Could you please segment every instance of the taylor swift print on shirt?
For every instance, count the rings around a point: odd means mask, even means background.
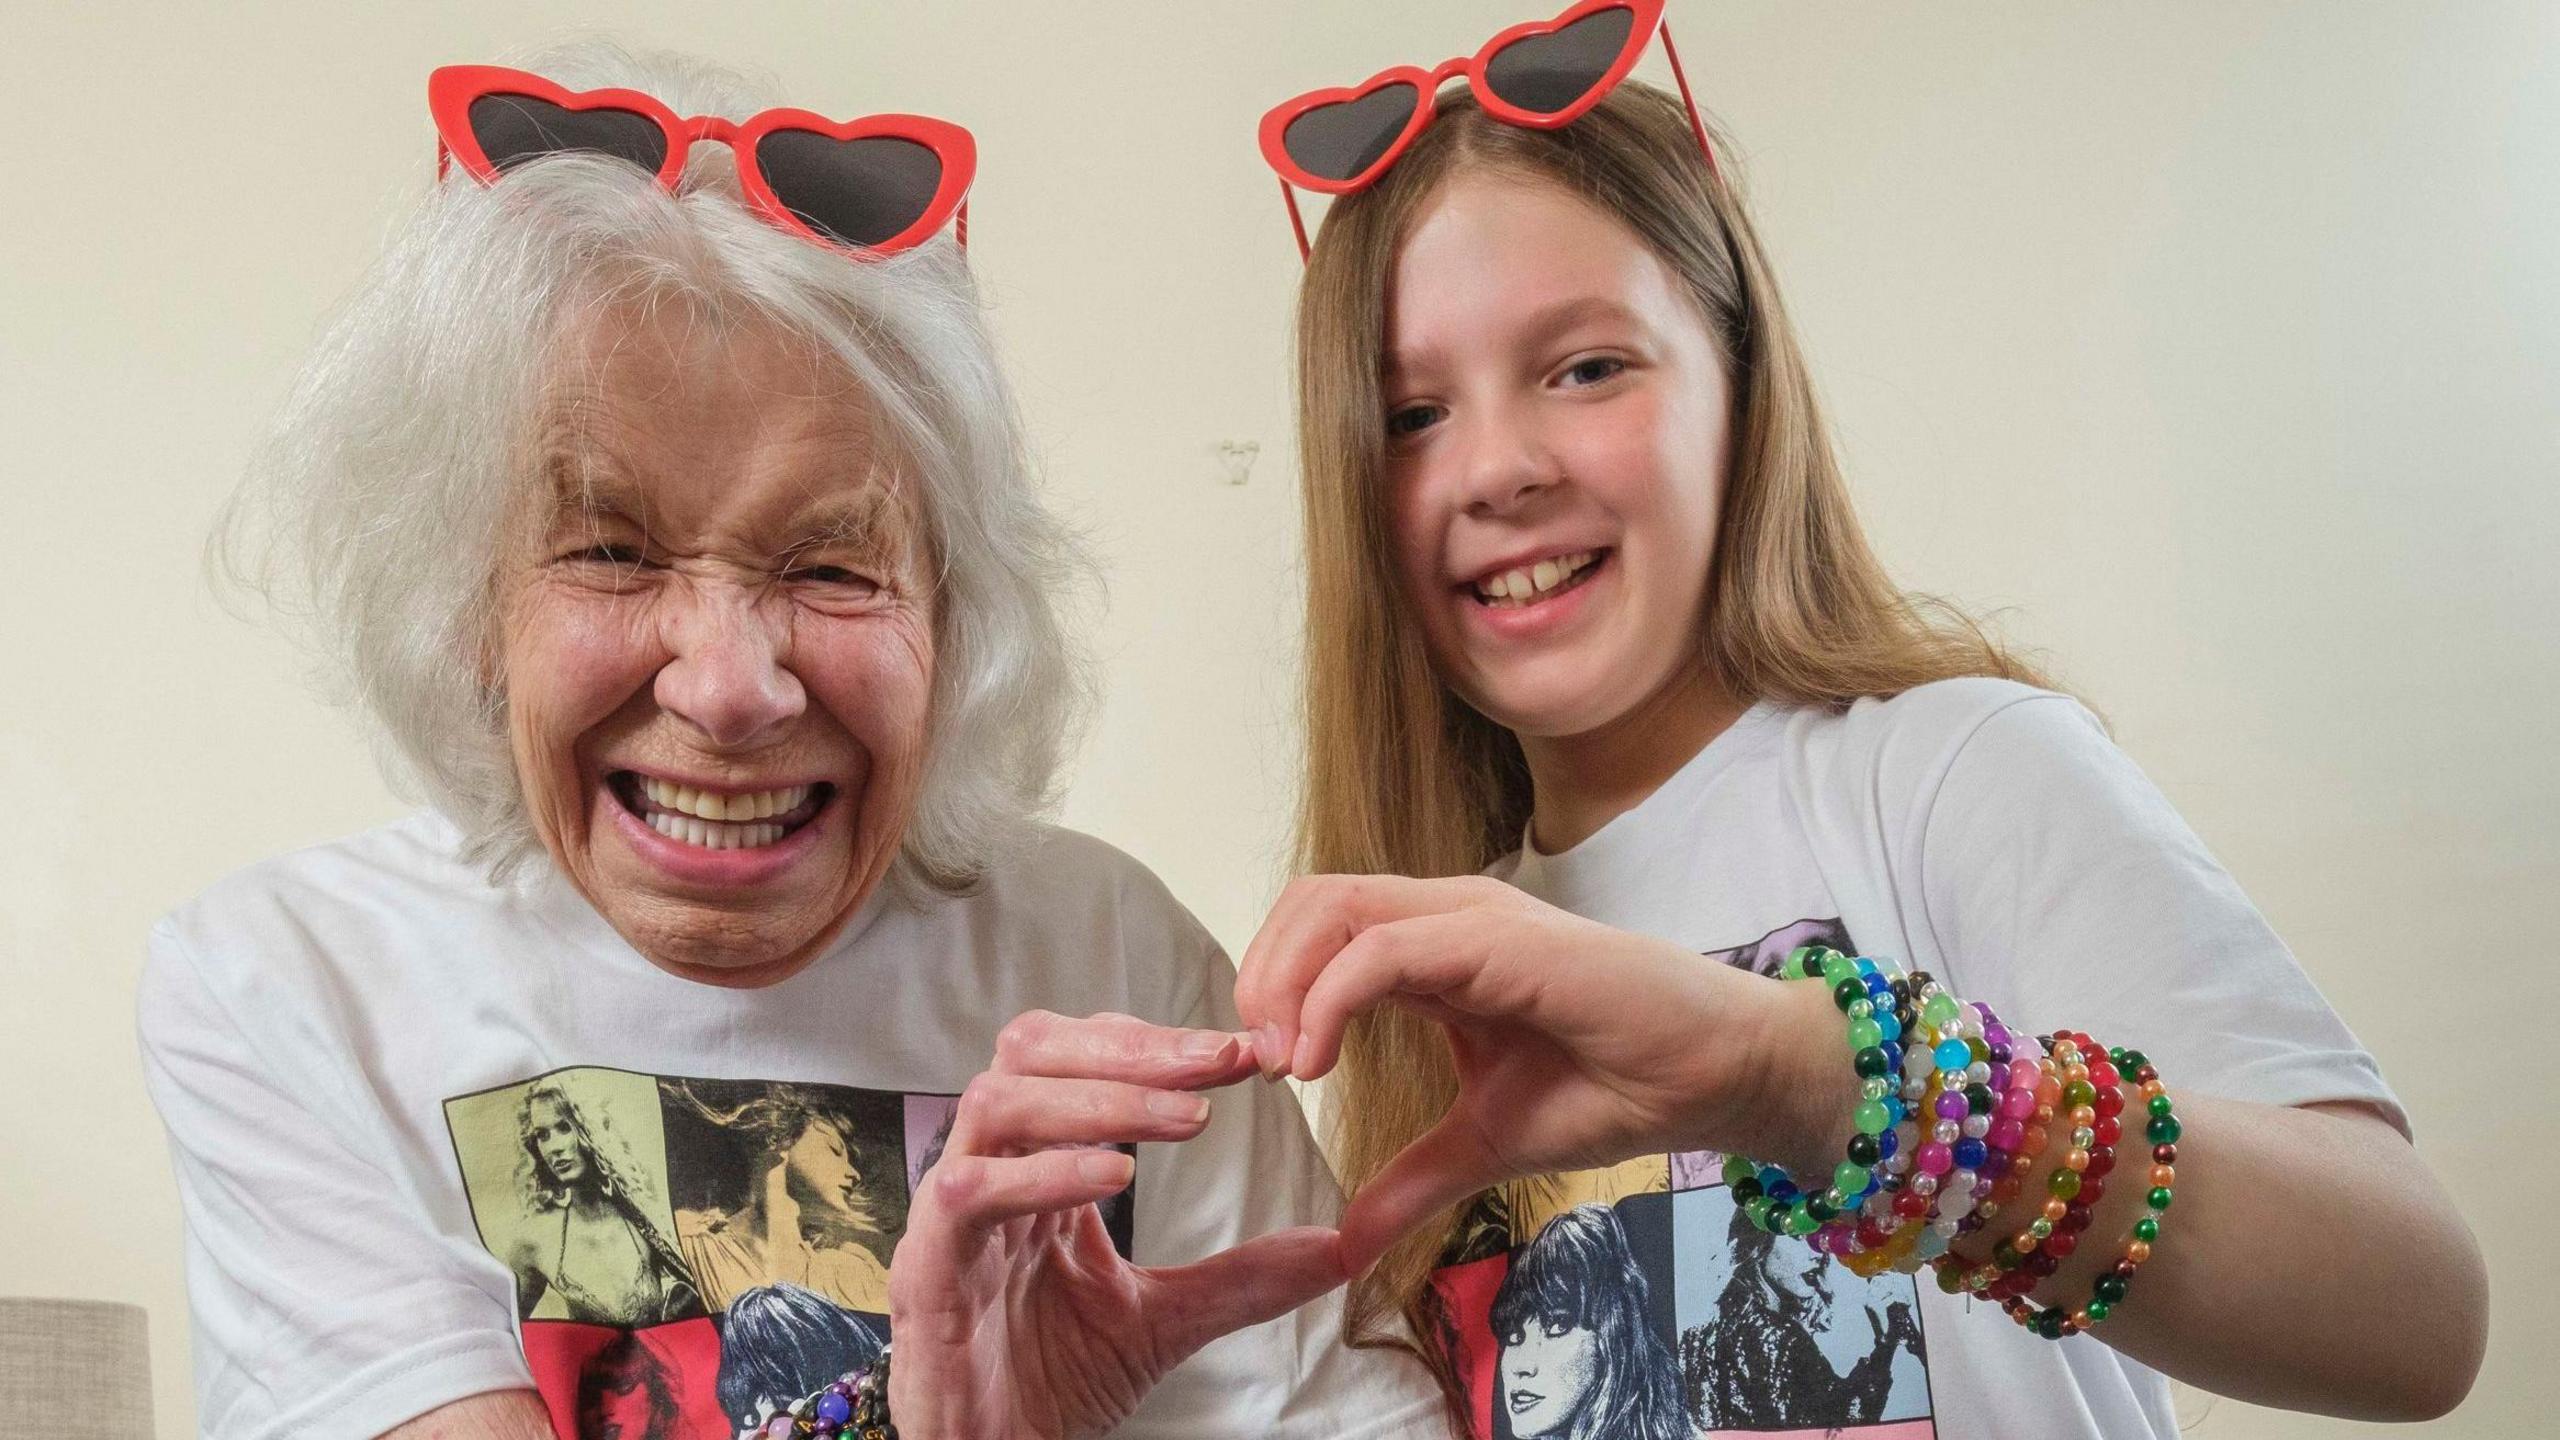
[[[1610,1168],[1520,1181],[1478,1198],[1436,1272],[1430,1295],[1437,1330],[1461,1383],[1470,1431],[1477,1440],[1654,1440],[1658,1437],[1854,1434],[1861,1440],[1923,1440],[1934,1435],[1917,1289],[1909,1275],[1867,1280],[1799,1242],[1769,1238],[1742,1217],[1722,1179],[1720,1154],[1646,1156]],[[1836,919],[1805,919],[1775,927],[1753,942],[1707,953],[1704,959],[1774,975],[1789,952],[1810,942],[1856,950]]]
[[[749,1433],[782,1406],[876,1355],[888,1338],[887,1273],[914,1192],[946,1138],[957,1098],[820,1084],[657,1076],[575,1066],[446,1101],[445,1116],[481,1243],[514,1274],[523,1351],[557,1433],[587,1440],[697,1440]],[[1122,1255],[1129,1254],[1137,1197],[1133,1187],[1105,1208],[1106,1229]]]

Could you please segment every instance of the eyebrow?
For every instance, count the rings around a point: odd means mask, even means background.
[[[539,462],[554,515],[621,513],[637,520],[645,511],[645,490],[634,481],[608,448],[580,443],[565,435],[546,435]]]
[[[914,520],[893,489],[875,477],[865,477],[851,494],[837,488],[811,494],[769,533],[790,538],[771,557],[777,563],[821,546],[848,546],[875,558],[904,551],[915,537]],[[555,524],[564,519],[616,516],[648,529],[648,493],[607,448],[580,445],[554,445],[543,459]]]
[[[858,491],[814,497],[796,511],[781,532],[797,537],[784,552],[786,556],[822,546],[847,545],[873,554],[904,548],[912,538],[911,518],[892,490],[876,481],[866,481]]]
[[[1641,316],[1619,301],[1596,295],[1583,295],[1554,301],[1528,315],[1519,328],[1519,332],[1535,341],[1544,341],[1583,325],[1594,323],[1620,323],[1642,331],[1648,329]],[[1391,353],[1385,357],[1384,374],[1391,378],[1440,357],[1435,350],[1426,348]]]

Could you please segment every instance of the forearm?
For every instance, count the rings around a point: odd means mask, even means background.
[[[547,1413],[537,1394],[530,1390],[508,1390],[476,1395],[442,1406],[387,1433],[381,1440],[555,1440]]]
[[[2486,1274],[2477,1244],[2433,1174],[2396,1130],[2360,1107],[2286,1108],[2190,1093],[2163,1074],[2180,1126],[2171,1203],[2152,1254],[2132,1279],[2128,1300],[2073,1345],[2101,1341],[2190,1384],[2252,1403],[2374,1420],[2422,1420],[2448,1411],[2466,1395],[2486,1347]],[[1768,1148],[1741,1151],[1811,1176],[1836,1165],[1857,1092],[1839,1040],[1840,1015],[1817,984],[1763,982],[1750,1029],[1762,1081],[1755,1109],[1765,1120],[1736,1135]],[[2153,1157],[2139,1104],[2129,1107],[2114,1169],[2075,1251],[2032,1292],[2035,1303],[2075,1309],[2088,1303],[2093,1281],[2120,1259],[2133,1224],[2145,1215]],[[1977,1264],[2039,1214],[2047,1177],[2069,1150],[2069,1126],[2055,1123],[2042,1153],[2017,1162],[2023,1191],[1989,1226],[1956,1242],[1953,1254]],[[1993,1304],[1975,1304],[1974,1323],[2011,1324]]]
[[[2423,1420],[2449,1411],[2467,1393],[2486,1344],[2486,1276],[2475,1240],[2430,1170],[2391,1127],[2365,1111],[2287,1108],[2185,1093],[2165,1074],[2181,1125],[2172,1201],[2153,1254],[2134,1277],[2128,1299],[2088,1335],[2197,1387],[2253,1403],[2372,1420]],[[2144,1213],[2151,1153],[2130,1124],[2114,1173],[2076,1252],[2033,1295],[2040,1304],[2084,1305],[2093,1280],[2120,1257],[2126,1232]],[[2058,1125],[2047,1154],[2030,1162],[2028,1191],[2009,1212],[1956,1249],[1973,1260],[2032,1218],[2042,1179],[2068,1145]],[[1981,1323],[2009,1323],[1987,1307],[1978,1307]]]

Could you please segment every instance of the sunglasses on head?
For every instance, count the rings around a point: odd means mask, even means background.
[[[1430,122],[1436,90],[1447,80],[1463,75],[1482,109],[1496,120],[1531,128],[1558,129],[1589,111],[1626,78],[1654,35],[1659,31],[1702,153],[1712,172],[1716,162],[1662,14],[1665,0],[1581,0],[1553,19],[1517,24],[1497,34],[1472,56],[1455,57],[1429,69],[1399,64],[1355,86],[1319,90],[1296,96],[1265,113],[1258,132],[1262,154],[1278,174],[1303,261],[1310,248],[1293,187],[1344,196],[1372,185]]]
[[[797,109],[770,109],[736,122],[715,116],[680,117],[654,97],[626,88],[573,92],[530,72],[492,66],[448,66],[431,73],[428,99],[439,137],[439,176],[456,160],[480,183],[493,183],[511,167],[547,155],[570,152],[604,154],[628,160],[673,191],[694,143],[708,139],[730,146],[746,202],[763,219],[788,232],[860,256],[883,256],[920,244],[956,218],[958,241],[966,247],[966,199],[977,161],[973,137],[958,125],[923,116],[888,113],[839,122]]]

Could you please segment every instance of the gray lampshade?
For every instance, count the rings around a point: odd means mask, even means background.
[[[146,1312],[136,1305],[96,1301],[0,1297],[0,1440],[142,1440],[153,1432]]]

